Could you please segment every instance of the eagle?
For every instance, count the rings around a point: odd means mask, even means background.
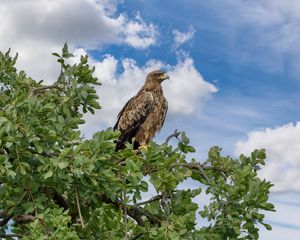
[[[164,72],[160,70],[156,70],[149,73],[144,84],[135,96],[131,97],[118,114],[117,121],[114,127],[114,130],[119,130],[121,133],[117,142],[116,150],[123,149],[126,142],[132,143],[134,138],[133,146],[134,150],[140,147],[145,146],[152,140],[155,135],[163,126],[168,108],[168,104],[166,99],[163,94],[163,90],[161,84],[164,80],[169,79],[169,76]]]

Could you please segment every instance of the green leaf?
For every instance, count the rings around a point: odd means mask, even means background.
[[[181,137],[181,139],[184,145],[188,145],[190,141],[188,137],[187,137],[185,132],[182,132]]]
[[[87,56],[82,56],[80,57],[80,61],[82,64],[86,64],[88,60],[88,56],[86,55]]]
[[[58,165],[59,168],[62,169],[66,168],[68,165],[68,163],[66,162],[59,162]]]
[[[23,176],[26,175],[26,171],[24,167],[23,168],[23,164],[22,166],[21,164],[19,169],[22,176],[23,174]]]
[[[6,142],[5,144],[6,148],[10,148],[11,147],[13,143],[11,142]]]
[[[272,230],[272,226],[268,224],[264,223],[261,224],[268,230]]]
[[[53,55],[60,58],[61,56],[57,53],[56,54],[55,52],[51,54]]]
[[[53,171],[52,170],[48,170],[50,171],[46,172],[45,176],[44,174],[44,179],[45,179],[49,178],[53,176]]]
[[[34,142],[34,145],[36,150],[40,155],[43,151],[43,149],[41,145],[38,144],[40,143]]]

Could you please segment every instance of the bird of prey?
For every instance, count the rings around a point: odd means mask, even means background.
[[[118,115],[118,119],[114,127],[114,130],[119,130],[121,133],[117,143],[116,150],[124,148],[126,142],[132,143],[134,137],[134,141],[133,143],[134,149],[138,149],[140,147],[145,146],[152,140],[155,135],[163,126],[168,107],[167,101],[163,94],[163,90],[161,84],[164,80],[168,79],[169,77],[166,73],[160,70],[156,70],[151,72],[147,75],[145,83],[135,96],[129,99]]]

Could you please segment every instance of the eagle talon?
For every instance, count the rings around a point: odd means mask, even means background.
[[[143,150],[147,151],[148,150],[148,146],[146,145],[142,145],[141,147],[140,145],[138,149],[141,150],[139,151]]]

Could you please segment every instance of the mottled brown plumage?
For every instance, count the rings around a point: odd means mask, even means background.
[[[139,91],[136,96],[133,97],[127,102],[118,115],[118,120],[114,127],[115,131],[117,128],[121,133],[121,134],[117,143],[117,150],[122,149],[127,141],[132,143],[132,139],[135,138],[134,144],[134,148],[148,144],[153,138],[156,132],[160,130],[163,125],[167,111],[168,106],[167,101],[164,96],[161,84],[165,79],[169,78],[165,73],[159,70],[148,73],[144,86]]]

